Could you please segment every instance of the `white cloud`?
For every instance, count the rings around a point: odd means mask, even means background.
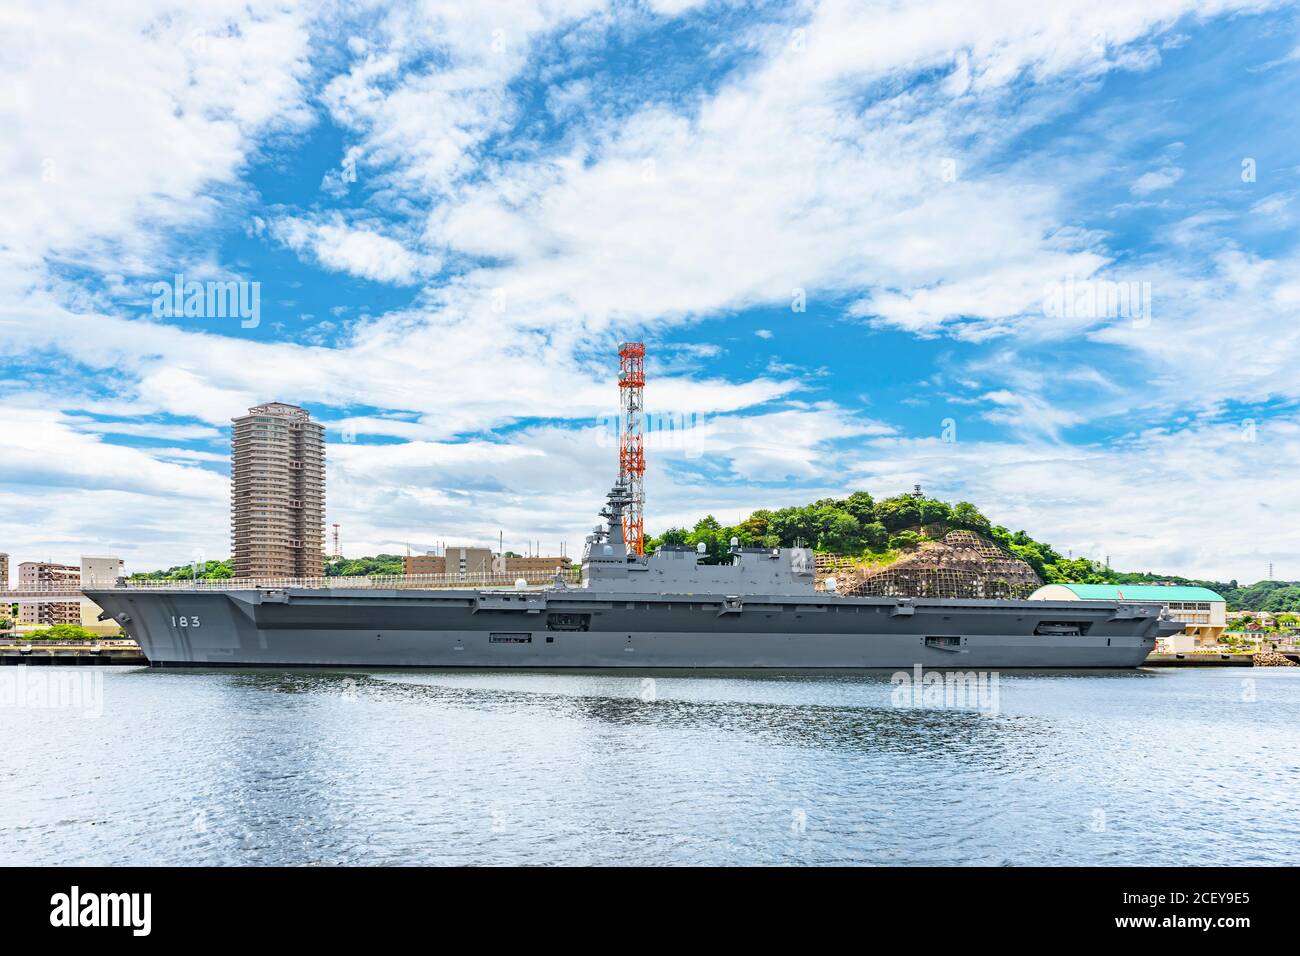
[[[794,45],[789,29],[763,28],[751,41],[764,53],[761,62],[686,111],[650,105],[615,125],[595,127],[561,154],[488,167],[488,177],[435,204],[425,233],[458,251],[501,259],[505,264],[465,277],[464,288],[504,288],[537,325],[579,318],[595,329],[630,321],[670,323],[720,311],[787,300],[792,287],[816,296],[871,289],[855,310],[879,323],[928,334],[960,319],[966,338],[1008,333],[1038,319],[1044,283],[1070,275],[1088,277],[1109,260],[1091,235],[1061,228],[1064,200],[1053,182],[1026,164],[1000,171],[986,162],[1040,118],[1032,93],[1008,108],[1013,81],[1027,71],[1046,86],[1052,107],[1107,70],[1147,67],[1117,54],[1186,13],[1213,11],[1171,1],[1131,10],[1079,1],[1044,16],[1034,4],[1004,6],[996,13],[969,3],[816,6]],[[960,86],[922,85],[871,100],[881,78],[955,66],[965,76]]]
[[[115,316],[84,289],[52,284],[43,272],[50,261],[97,266],[114,277],[156,270],[174,257],[213,260],[210,249],[185,250],[182,237],[196,224],[240,210],[240,178],[263,136],[308,122],[303,84],[312,66],[306,16],[281,3],[136,7],[85,26],[89,12],[19,14],[31,37],[0,69],[0,343],[17,355],[57,354],[97,373],[112,373],[118,394],[76,406],[99,415],[172,415],[223,427],[232,414],[268,397],[345,410],[350,405],[404,414],[341,415],[361,435],[396,437],[407,443],[332,447],[331,508],[341,508],[350,541],[371,551],[417,532],[437,539],[515,533],[569,534],[585,525],[613,468],[610,450],[579,429],[525,429],[499,441],[451,440],[534,416],[581,422],[612,411],[610,354],[622,337],[645,334],[652,343],[679,324],[756,304],[788,304],[791,288],[817,298],[857,298],[856,315],[898,329],[963,337],[1079,335],[1123,347],[1161,372],[1146,387],[1155,403],[1295,394],[1291,370],[1300,344],[1277,329],[1300,297],[1292,261],[1265,261],[1231,249],[1216,261],[1214,276],[1159,263],[1154,330],[1103,322],[1044,329],[1040,309],[1044,282],[1106,274],[1111,255],[1098,235],[1061,226],[1072,219],[1060,178],[1004,161],[1009,142],[1114,69],[1151,69],[1154,31],[1243,5],[1159,0],[1146,4],[821,4],[733,40],[753,55],[712,94],[669,106],[648,97],[644,107],[616,120],[602,113],[553,146],[513,140],[513,153],[488,158],[483,148],[495,135],[509,133],[520,109],[511,86],[551,32],[586,23],[597,37],[610,17],[597,4],[410,5],[382,14],[375,29],[350,30],[354,62],[320,92],[361,178],[347,189],[335,174],[329,188],[363,207],[348,212],[286,211],[269,218],[278,239],[328,268],[384,282],[414,285],[432,277],[443,261],[497,260],[424,290],[412,307],[358,323],[335,347],[252,340]],[[689,354],[649,391],[656,410],[714,416],[697,436],[704,451],[689,469],[652,457],[652,519],[800,501],[848,481],[887,483],[929,468],[998,515],[1031,512],[1023,488],[1051,488],[1062,466],[1115,479],[1141,463],[1125,448],[1073,451],[1053,441],[1079,419],[1050,397],[1051,381],[975,382],[978,415],[1025,430],[1021,445],[960,445],[956,470],[938,467],[953,452],[891,438],[854,472],[835,450],[842,443],[868,443],[890,428],[833,405],[798,404],[805,384],[783,365],[746,382],[691,367]],[[69,397],[33,394],[18,437],[1,433],[0,495],[11,527],[20,500],[36,484],[41,525],[29,525],[21,546],[95,538],[104,526],[161,563],[177,542],[224,547],[225,481],[192,449],[126,450],[95,437],[129,433],[83,419],[32,419],[33,405],[69,406]],[[1226,492],[1224,481],[1180,474],[1174,465],[1147,473],[1162,495],[1153,531],[1129,550],[1134,562],[1195,531],[1179,493]],[[1080,536],[1095,498],[1038,499],[1039,515],[1060,505],[1059,533]],[[591,88],[569,83],[547,101],[554,117],[576,116]],[[1221,374],[1224,354],[1250,355],[1269,373],[1236,384]],[[1232,529],[1212,523],[1224,560],[1254,560]],[[1207,556],[1175,548],[1155,567],[1208,567]],[[1269,466],[1251,493],[1265,495],[1289,474]],[[789,482],[800,490],[769,491],[735,483]],[[1121,512],[1129,527],[1151,528],[1136,508]],[[1151,439],[1145,449],[1173,454],[1178,442]],[[981,452],[1006,466],[986,475]]]
[[[983,400],[993,403],[994,409],[984,412],[982,417],[990,421],[1006,425],[1018,434],[1033,437],[1042,435],[1057,440],[1062,429],[1080,422],[1083,418],[1078,414],[1054,407],[1039,396],[999,388],[982,396]]]
[[[1162,260],[1150,273],[1154,315],[1149,323],[1115,320],[1093,334],[1097,341],[1121,345],[1141,357],[1148,372],[1140,388],[1133,389],[1151,410],[1212,409],[1228,402],[1259,402],[1300,398],[1300,381],[1291,373],[1300,354],[1300,256],[1293,254],[1273,261],[1234,248],[1224,237],[1211,235],[1206,241],[1227,246],[1211,256],[1207,269]]]
[[[9,250],[7,268],[39,272],[47,255],[95,264],[110,272],[129,266],[147,268],[176,237],[171,232],[206,220],[216,212],[215,193],[234,184],[255,138],[272,126],[298,127],[306,121],[301,80],[308,70],[305,16],[278,1],[209,0],[183,4],[161,0],[98,12],[51,2],[7,4],[6,55],[0,62],[0,85],[8,92],[0,104],[0,210],[0,246]]]
[[[1183,176],[1184,172],[1182,168],[1174,166],[1166,166],[1156,170],[1149,171],[1138,178],[1130,188],[1133,195],[1141,197],[1168,188],[1178,181]]]
[[[292,250],[309,254],[325,267],[381,282],[411,284],[421,275],[436,272],[439,266],[438,259],[411,253],[401,242],[370,229],[345,224],[339,215],[325,221],[314,221],[298,217],[285,217],[271,224],[271,233]]]
[[[1128,440],[1107,445],[1073,446],[1046,441],[945,443],[939,439],[881,439],[871,443],[878,461],[863,460],[847,469],[852,481],[878,493],[897,493],[918,481],[931,494],[975,501],[991,519],[1080,556],[1103,560],[1109,555],[1113,567],[1248,581],[1263,579],[1269,561],[1276,561],[1279,578],[1300,578],[1300,564],[1284,530],[1286,516],[1300,506],[1300,486],[1290,478],[1300,464],[1300,422],[1286,417],[1252,429],[1239,423],[1192,423],[1180,430],[1138,429]]]
[[[213,558],[228,555],[228,481],[216,472],[182,461],[174,450],[145,450],[107,443],[54,411],[8,407],[0,431],[0,528],[4,529],[3,547],[18,561],[50,558],[74,563],[81,554],[110,553],[129,559],[135,568],[184,562],[200,549]]]
[[[363,136],[358,165],[362,175],[374,177],[384,186],[425,196],[446,193],[457,179],[475,168],[475,153],[489,135],[502,129],[516,110],[504,87],[526,63],[530,45],[536,37],[602,9],[603,0],[560,0],[542,5],[524,0],[507,0],[491,4],[457,4],[421,3],[392,7],[382,15],[369,42],[352,48],[358,58],[349,71],[332,79],[321,94],[335,121]]]
[[[82,432],[101,434],[146,437],[154,440],[193,441],[218,439],[223,436],[220,431],[211,427],[200,425],[186,425],[134,420],[130,421],[99,420],[68,415],[65,420],[71,426]]]

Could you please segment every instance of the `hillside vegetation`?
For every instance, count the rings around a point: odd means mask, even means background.
[[[325,576],[355,576],[400,575],[404,572],[403,556],[390,554],[380,554],[375,556],[333,560],[325,564]],[[234,577],[232,559],[206,561],[195,576],[192,564],[179,565],[163,570],[136,573],[129,576],[131,580],[186,581],[196,577],[201,580],[220,580]]]
[[[928,540],[937,540],[950,530],[965,529],[984,535],[1027,562],[1046,583],[1182,584],[1207,587],[1226,597],[1229,609],[1300,611],[1300,583],[1267,581],[1241,588],[1236,581],[1222,582],[1193,579],[1155,572],[1121,572],[1087,558],[1069,558],[1045,542],[1035,540],[1023,530],[1012,531],[991,521],[970,502],[949,503],[918,494],[905,494],[875,501],[868,492],[858,491],[843,499],[825,498],[803,506],[756,511],[737,525],[724,526],[712,515],[705,516],[691,528],[671,528],[646,544],[650,551],[665,544],[705,545],[707,563],[725,562],[730,539],[735,536],[743,546],[786,547],[802,544],[817,550],[862,558],[867,563],[885,563]]]

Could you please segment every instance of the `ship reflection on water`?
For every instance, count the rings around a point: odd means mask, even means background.
[[[899,678],[889,671],[652,670],[646,672],[498,670],[413,669],[408,671],[334,670],[300,671],[251,670],[222,674],[238,686],[275,693],[335,696],[341,700],[400,703],[489,713],[510,712],[528,720],[549,719],[576,720],[649,730],[703,731],[755,736],[773,743],[871,752],[924,753],[939,740],[948,756],[1007,745],[1009,736],[1028,740],[1044,734],[1043,721],[1032,716],[1007,714],[981,700],[926,706],[919,693],[900,698]],[[1150,681],[1161,677],[1149,671],[1119,669],[1098,671],[1017,671],[1013,686],[1035,681]],[[1004,682],[1009,675],[993,674],[993,681]]]

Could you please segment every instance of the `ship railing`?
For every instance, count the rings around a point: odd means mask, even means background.
[[[12,588],[0,587],[0,597],[6,597],[10,595],[37,594],[68,595],[75,597],[79,597],[82,585],[55,584],[41,583],[39,584],[21,584]]]
[[[545,571],[531,570],[514,573],[453,573],[408,575],[324,576],[293,578],[263,577],[173,580],[126,579],[119,582],[116,588],[130,590],[192,590],[214,591],[265,590],[430,589],[436,588],[514,589],[521,578],[529,587],[555,584],[558,574],[553,570]],[[576,568],[560,572],[558,578],[568,585],[577,584],[580,573]]]

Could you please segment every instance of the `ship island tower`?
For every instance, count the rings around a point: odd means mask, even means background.
[[[324,426],[312,420],[304,408],[282,403],[270,403],[250,408],[247,415],[233,419],[232,444],[232,528],[234,576],[302,578],[322,576],[325,544],[325,449]]]

